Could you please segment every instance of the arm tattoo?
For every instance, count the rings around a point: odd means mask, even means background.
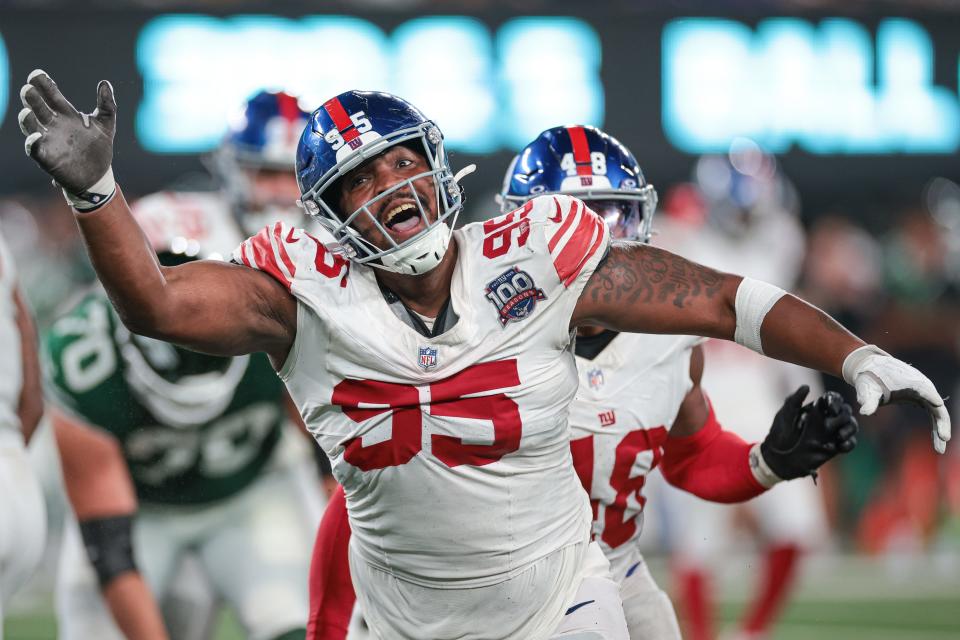
[[[718,272],[656,247],[632,242],[615,242],[587,284],[583,295],[595,303],[621,303],[626,304],[655,302],[660,303],[672,302],[675,307],[682,308],[693,299],[702,296],[713,298],[722,288],[723,278]]]

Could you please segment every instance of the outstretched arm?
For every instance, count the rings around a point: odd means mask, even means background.
[[[97,108],[90,114],[80,113],[68,102],[48,75],[40,70],[32,72],[20,93],[24,108],[17,117],[25,138],[25,152],[62,187],[64,194],[77,213],[78,224],[94,267],[123,322],[136,333],[173,342],[204,352],[227,356],[265,350],[277,364],[283,361],[292,343],[296,322],[296,303],[284,288],[265,274],[250,269],[212,261],[200,261],[176,267],[162,268],[114,181],[111,165],[116,116],[116,106],[111,85],[104,81],[97,86]]]
[[[815,474],[817,469],[839,453],[846,453],[854,448],[858,426],[850,408],[836,393],[826,393],[814,403],[802,405],[808,389],[805,385],[787,398],[775,417],[769,434],[763,443],[748,442],[721,426],[700,384],[704,361],[702,347],[696,347],[691,355],[690,374],[692,387],[682,403],[665,445],[661,468],[664,477],[675,486],[710,501],[724,503],[739,502],[757,496],[780,481]]]
[[[615,242],[583,291],[573,314],[572,325],[593,324],[621,331],[699,335],[736,341],[765,355],[840,376],[856,387],[862,414],[872,413],[879,404],[894,401],[916,402],[928,411],[934,423],[934,446],[941,454],[950,435],[950,420],[942,399],[930,381],[915,369],[854,336],[822,311],[772,286],[734,275],[718,272],[661,249],[635,242]]]
[[[620,331],[685,334],[733,340],[737,329],[737,292],[743,280],[741,276],[719,272],[653,246],[630,242],[614,242],[605,261],[599,266],[583,291],[573,316],[574,324],[598,324]],[[763,352],[767,355],[839,376],[845,356],[865,343],[818,309],[787,293],[766,314],[762,329]]]

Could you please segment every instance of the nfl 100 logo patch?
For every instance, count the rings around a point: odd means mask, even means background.
[[[523,320],[531,315],[535,307],[537,301],[546,299],[544,292],[536,286],[532,277],[526,272],[513,267],[497,277],[486,286],[486,296],[497,308],[500,322],[502,326],[506,326],[509,322]]]
[[[438,348],[428,347],[419,347],[419,354],[418,363],[421,368],[425,370],[429,370],[437,366],[438,362]]]

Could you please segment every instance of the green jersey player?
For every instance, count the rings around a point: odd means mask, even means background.
[[[158,603],[173,588],[184,560],[201,569],[217,598],[232,606],[251,639],[303,638],[307,611],[307,565],[320,502],[319,485],[303,473],[305,447],[290,424],[286,390],[263,354],[227,358],[205,355],[128,332],[100,288],[84,294],[44,335],[50,393],[57,405],[53,420],[68,493],[76,518],[67,524],[57,587],[59,637],[65,640],[84,639],[195,637],[197,624],[160,613]],[[133,207],[161,261],[167,265],[226,255],[243,237],[230,202],[218,193],[158,193],[143,199]],[[248,106],[249,122],[279,134],[283,124],[298,132],[303,123],[290,96],[261,93]]]

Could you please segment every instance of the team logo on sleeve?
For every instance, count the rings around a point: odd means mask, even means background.
[[[430,347],[419,347],[419,356],[418,363],[421,368],[425,370],[429,370],[437,366],[438,362],[438,349]]]
[[[501,325],[505,326],[512,321],[519,321],[531,316],[537,301],[547,299],[542,289],[537,288],[532,277],[526,272],[513,267],[500,275],[488,284],[486,288],[486,296],[497,308]]]

